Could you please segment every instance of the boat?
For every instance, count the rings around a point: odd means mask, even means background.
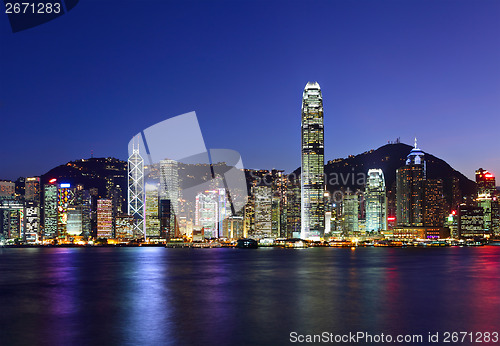
[[[254,249],[258,248],[258,244],[256,240],[247,238],[245,239],[238,239],[237,241],[236,248]]]

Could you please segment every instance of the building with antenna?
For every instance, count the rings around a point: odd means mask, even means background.
[[[318,239],[324,237],[325,221],[324,194],[325,189],[324,174],[324,139],[323,106],[321,88],[317,82],[308,82],[304,89],[302,101],[301,144],[301,238],[306,239]]]
[[[134,140],[132,154],[128,159],[128,214],[132,216],[134,220],[132,233],[134,238],[141,238],[145,237],[145,216],[144,171],[144,162],[139,150],[139,143],[136,148],[135,137]]]

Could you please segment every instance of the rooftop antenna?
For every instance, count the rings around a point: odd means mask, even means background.
[[[93,158],[93,150],[91,150],[91,158]]]
[[[417,149],[417,137],[415,136],[414,144],[414,148]]]

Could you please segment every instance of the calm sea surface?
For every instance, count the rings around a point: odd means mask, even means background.
[[[426,339],[429,332],[500,332],[500,246],[463,248],[360,248],[356,249],[314,248],[295,250],[272,248],[246,249],[86,248],[0,248],[0,345],[273,345],[290,344],[290,332],[302,334],[365,332],[373,334],[423,334]]]

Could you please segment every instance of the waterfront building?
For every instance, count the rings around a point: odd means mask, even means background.
[[[69,206],[74,205],[76,197],[76,188],[71,187],[70,183],[60,183],[57,190],[58,199],[57,200],[58,205],[57,210],[58,222],[57,226],[58,232],[58,237],[65,237],[67,234],[67,217],[68,219],[67,211]]]
[[[224,238],[231,239],[239,239],[244,237],[243,234],[244,220],[243,216],[237,215],[239,216],[230,216],[223,220],[223,233],[222,237]]]
[[[400,227],[407,227],[409,226],[416,227],[424,225],[424,182],[426,175],[426,165],[423,151],[417,147],[417,143],[415,139],[415,145],[408,156],[406,161],[406,165],[400,168],[396,172],[396,211],[397,225]]]
[[[133,147],[132,154],[128,159],[128,214],[134,218],[134,226],[133,230],[134,238],[145,238],[145,225],[144,192],[144,162],[139,152],[139,147],[136,148],[134,143]]]
[[[356,194],[345,194],[342,203],[342,211],[343,229],[344,235],[348,236],[359,235],[359,196]]]
[[[67,217],[66,234],[69,236],[78,236],[82,235],[83,229],[83,208],[80,204],[75,206],[71,206],[67,208]]]
[[[160,237],[164,239],[169,240],[176,237],[176,228],[175,215],[172,213],[173,209],[171,206],[171,201],[168,199],[159,199],[159,210],[160,232]]]
[[[288,238],[300,238],[301,234],[301,187],[300,180],[296,178],[292,179],[290,175],[288,178],[286,196],[286,234],[281,237]]]
[[[215,190],[207,190],[207,191],[198,193],[196,197],[195,216],[195,226],[198,226],[202,228],[204,232],[204,238],[217,238],[218,234],[218,230],[219,222],[218,214],[219,210],[218,205],[218,192]]]
[[[319,84],[315,82],[308,82],[304,90],[302,101],[301,144],[302,153],[301,164],[301,238],[306,239],[318,239],[324,237],[324,204],[323,195],[325,190],[324,173],[324,134],[322,94]]]
[[[268,185],[264,183],[253,187],[253,192],[255,204],[255,230],[251,237],[256,239],[269,238],[273,237],[272,232],[272,188]]]
[[[112,201],[109,199],[97,199],[97,238],[113,238],[113,234],[112,209]]]
[[[22,200],[16,197],[12,196],[10,197],[6,197],[0,198],[0,238],[22,241],[24,237],[24,206]]]
[[[44,184],[43,211],[44,218],[43,219],[44,228],[43,231],[43,239],[49,239],[57,237],[58,221],[58,190],[55,179],[51,179],[48,184]]]
[[[462,238],[472,238],[490,236],[489,232],[486,232],[484,226],[484,221],[483,208],[479,206],[473,205],[468,205],[462,204],[459,209],[459,236]]]
[[[40,212],[39,203],[31,200],[29,201],[25,201],[24,208],[24,240],[28,243],[32,243],[37,242],[39,238],[40,226]]]
[[[443,227],[445,219],[444,203],[445,201],[443,187],[443,181],[440,179],[426,179],[424,185],[424,225],[430,227]]]
[[[478,195],[488,195],[493,196],[497,191],[495,178],[493,174],[482,168],[479,168],[475,173],[475,177],[478,191]]]
[[[130,215],[125,214],[121,214],[116,216],[115,227],[115,238],[121,241],[127,241],[133,239],[134,235],[133,233],[134,225],[134,218]]]
[[[177,236],[178,225],[177,218],[177,214],[180,213],[180,204],[179,206],[180,194],[179,167],[177,161],[168,159],[160,160],[160,172],[159,170],[160,184],[159,197],[163,204],[161,211],[163,215],[162,233],[169,239]],[[167,215],[169,224],[165,224]],[[168,204],[170,210],[165,209]]]
[[[247,203],[245,204],[243,214],[244,214],[243,237],[244,238],[252,237],[255,231],[255,199],[252,193],[247,199]]]
[[[25,180],[25,199],[26,201],[35,202],[39,205],[40,201],[40,177],[27,177]]]
[[[152,238],[160,238],[160,230],[159,207],[159,190],[157,184],[145,184],[145,217],[146,237],[147,239]]]
[[[368,177],[364,195],[365,199],[366,217],[366,232],[379,232],[387,229],[387,202],[385,180],[383,172],[381,169],[370,169],[368,172]]]

